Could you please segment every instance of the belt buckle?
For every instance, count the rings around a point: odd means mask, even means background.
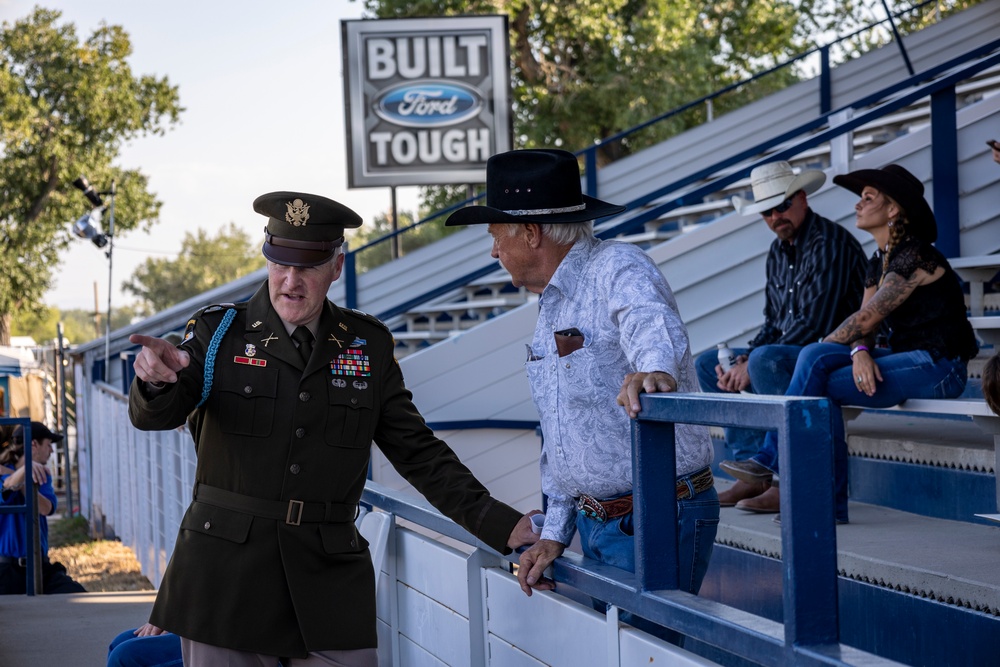
[[[586,517],[600,522],[604,522],[608,519],[605,509],[598,500],[590,496],[584,494],[579,497],[577,504],[577,509]]]
[[[304,503],[303,501],[293,500],[289,500],[288,509],[286,515],[286,524],[296,526],[300,525]]]

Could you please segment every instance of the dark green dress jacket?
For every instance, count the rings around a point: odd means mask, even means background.
[[[154,396],[138,379],[130,389],[129,413],[132,423],[141,430],[169,430],[190,421],[198,458],[194,499],[186,512],[149,621],[158,626],[201,643],[278,656],[303,657],[310,651],[376,647],[374,576],[365,540],[356,532],[353,519],[366,479],[373,440],[400,473],[437,508],[494,549],[507,554],[506,540],[522,514],[493,498],[447,445],[428,429],[406,390],[390,332],[376,318],[326,302],[311,358],[304,370],[298,351],[270,303],[266,282],[247,303],[203,309],[190,320],[182,347],[191,354],[191,362],[163,392]],[[202,407],[207,349],[214,334],[229,309],[237,311],[215,354],[210,390]]]

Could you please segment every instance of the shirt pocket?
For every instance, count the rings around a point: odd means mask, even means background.
[[[329,388],[327,418],[325,433],[327,445],[332,446],[365,449],[370,447],[373,435],[373,391],[368,380],[344,378],[334,378]],[[338,387],[338,380],[345,385]]]
[[[266,437],[271,433],[276,402],[278,379],[278,369],[252,367],[252,369],[216,375],[215,382],[218,388],[219,405],[218,416],[221,428],[224,432],[245,436]]]

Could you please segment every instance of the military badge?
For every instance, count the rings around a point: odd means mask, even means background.
[[[242,356],[234,356],[234,362],[238,364],[256,366],[260,367],[264,367],[267,365],[267,361],[263,359],[253,358]]]
[[[251,344],[247,344],[245,348],[245,355],[248,357],[254,357],[256,354],[256,349],[255,345]]]
[[[368,384],[367,382],[355,380],[352,384],[354,388],[359,390],[363,390],[368,388]]]
[[[339,388],[345,388],[347,385],[345,380],[341,378],[335,378],[331,381],[333,386]]]
[[[363,339],[357,336],[354,340],[350,345],[356,347],[358,347],[366,345],[366,339]]]
[[[265,339],[261,339],[261,342],[263,342],[266,348],[270,342],[278,340],[278,337],[274,336],[272,331]]]
[[[285,217],[285,221],[295,226],[302,226],[306,225],[309,218],[309,205],[298,198],[290,202],[286,202],[287,211]]]

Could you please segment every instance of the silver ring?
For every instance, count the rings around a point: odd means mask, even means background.
[[[857,376],[857,383],[861,383],[863,380],[862,376]]]

